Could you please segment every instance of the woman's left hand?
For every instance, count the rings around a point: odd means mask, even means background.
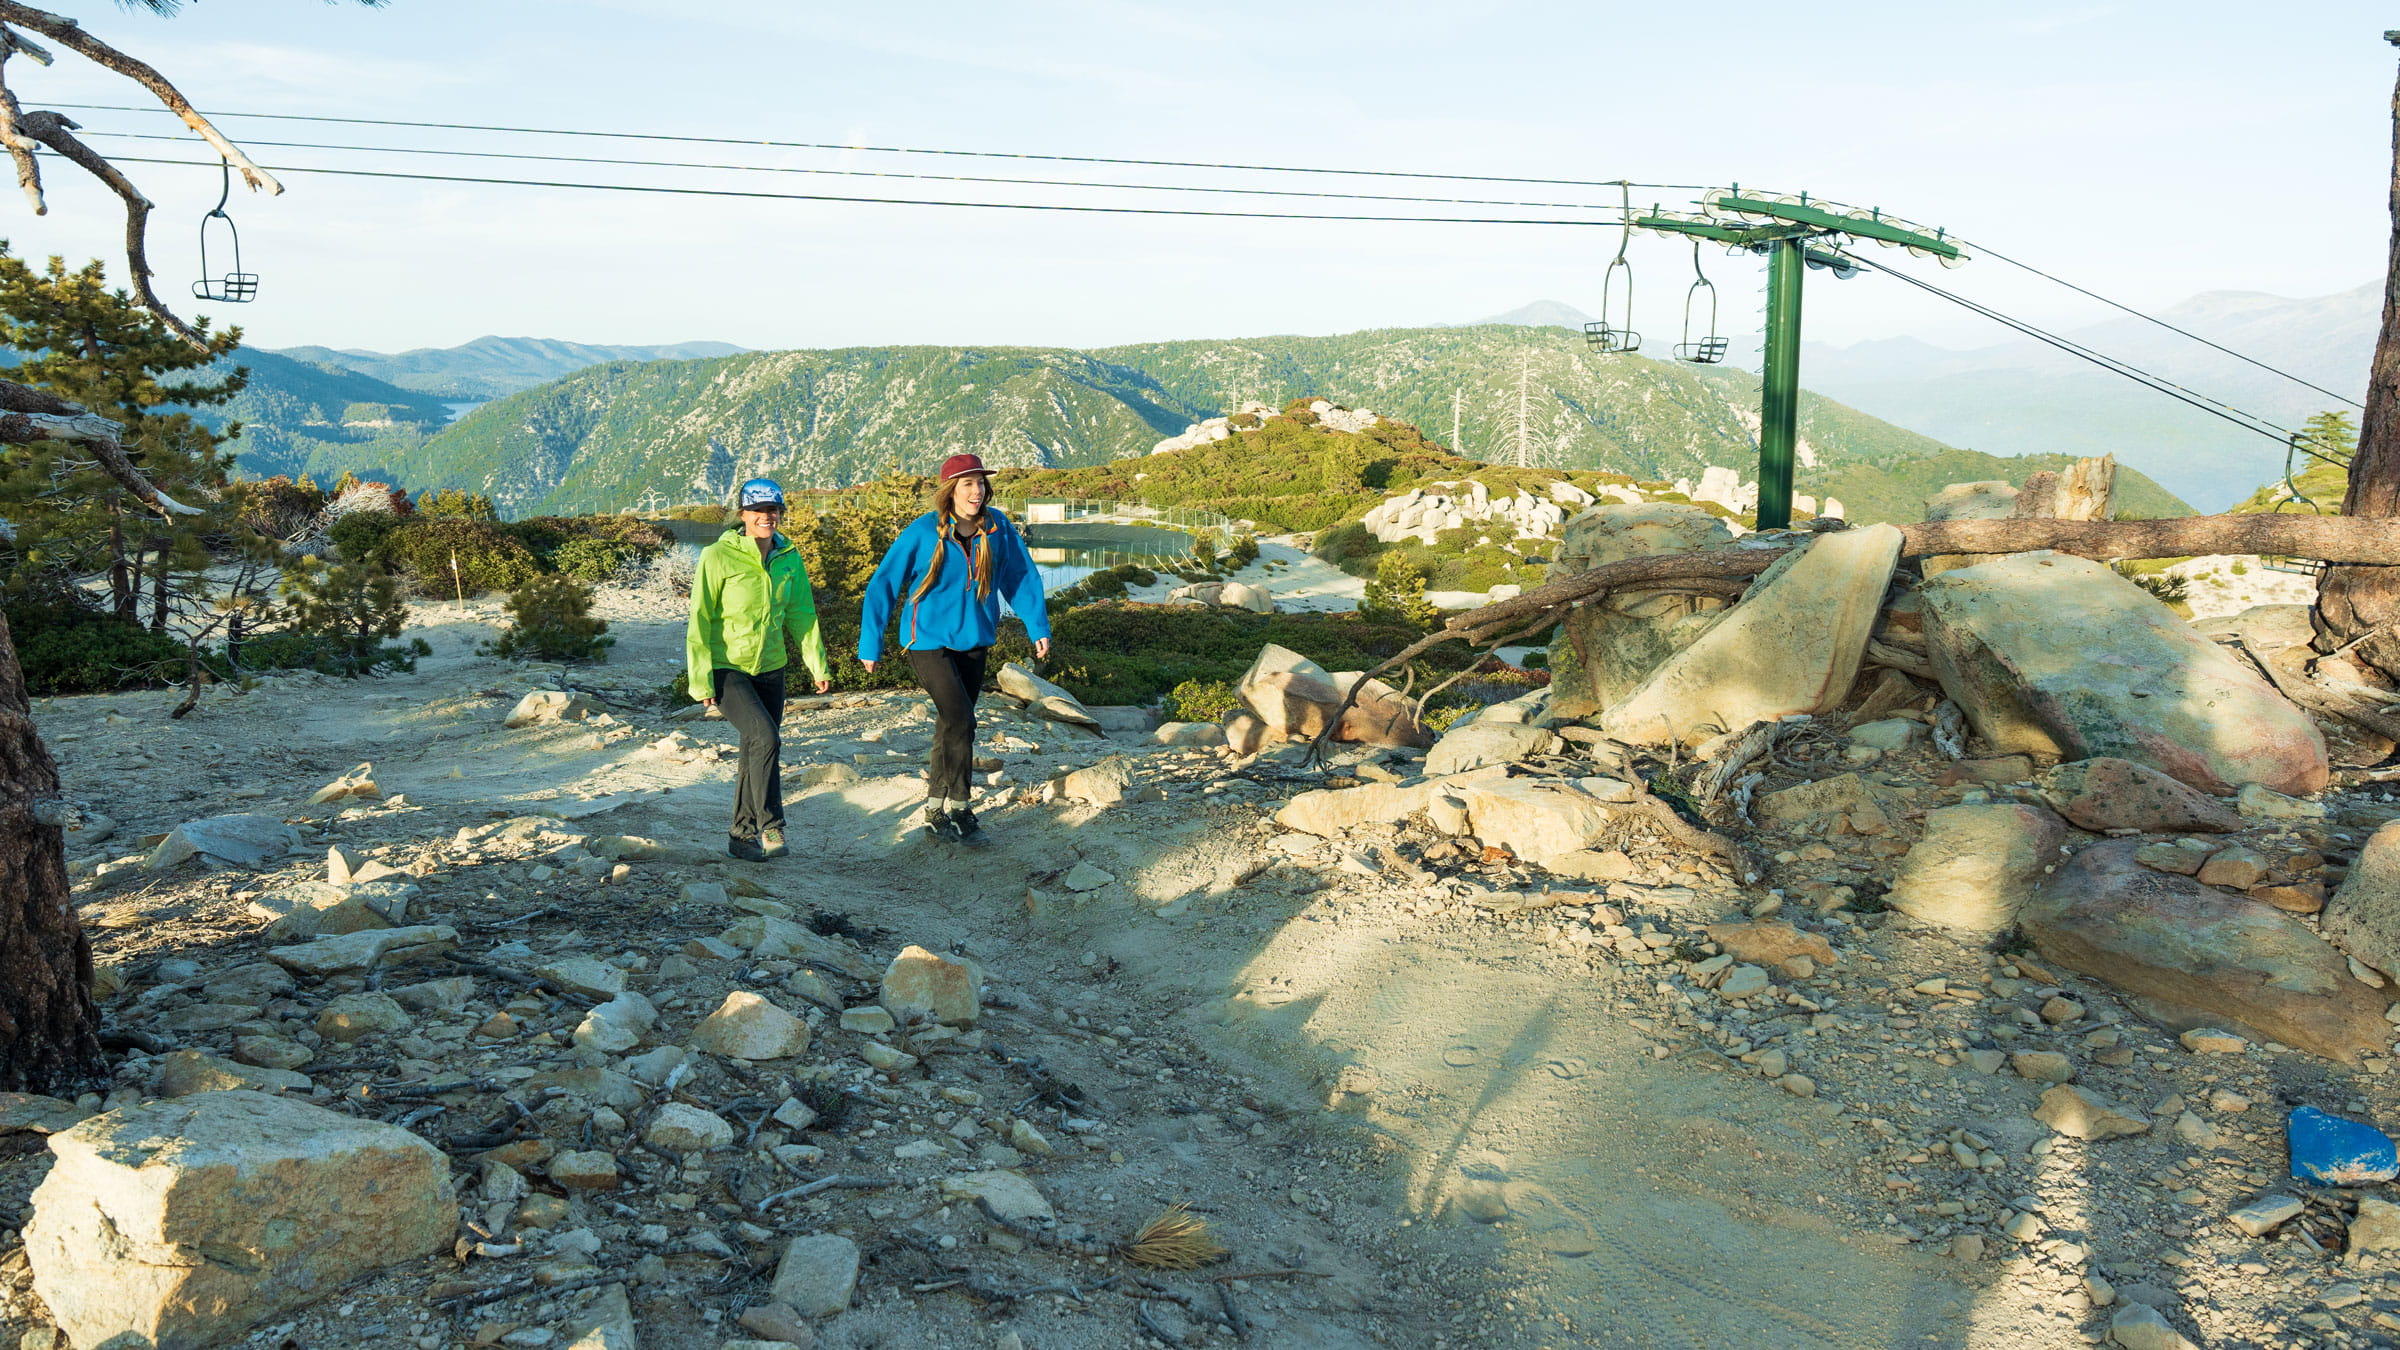
[[[1046,637],[1035,640],[1034,647],[1037,660],[1047,659],[1051,644],[1050,639]]]
[[[832,687],[832,681],[828,679],[815,680],[814,689],[816,694],[821,695],[831,692]]]

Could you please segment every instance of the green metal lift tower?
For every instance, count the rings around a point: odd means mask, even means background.
[[[1846,211],[1811,203],[1805,193],[1788,199],[1745,195],[1737,186],[1704,194],[1699,215],[1684,215],[1656,210],[1630,219],[1630,228],[1715,241],[1768,256],[1768,279],[1761,409],[1758,529],[1790,527],[1796,445],[1803,270],[1814,265],[1848,277],[1857,266],[1838,251],[1847,239],[1872,240],[1957,266],[1968,256],[1939,229],[1930,232],[1885,218],[1880,210]],[[1600,341],[1603,350],[1624,350]],[[1824,240],[1826,248],[1809,247]]]

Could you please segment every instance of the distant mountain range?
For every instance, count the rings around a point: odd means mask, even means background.
[[[595,365],[621,361],[640,362],[720,357],[746,350],[732,344],[705,341],[643,346],[604,346],[547,339],[485,336],[453,348],[416,348],[396,354],[309,346],[283,349],[278,354],[300,361],[338,366],[407,389],[454,401],[477,401],[502,397]]]
[[[1805,343],[1800,370],[1804,387],[1950,445],[2001,455],[2113,453],[2203,509],[2220,511],[2282,473],[2283,451],[2274,441],[2042,343],[2024,339],[1968,350],[1950,350],[1907,337],[1840,346]],[[2342,396],[2361,400],[2380,320],[2381,282],[2306,300],[2239,291],[2205,292],[2160,313],[2159,318]],[[2158,374],[2201,394],[2294,428],[2312,414],[2346,404],[2131,315],[2062,334],[2080,344]],[[1488,321],[1579,329],[1589,316],[1562,301],[1544,300],[1520,307]],[[1754,335],[1732,352],[1732,363],[1756,369],[1758,354]]]
[[[452,486],[490,494],[511,516],[721,499],[740,478],[768,473],[795,487],[837,487],[968,450],[999,466],[1073,467],[1133,455],[1241,402],[1318,395],[1406,420],[1468,457],[1514,462],[1521,423],[1530,462],[1563,468],[1605,468],[1668,483],[1718,464],[1755,472],[1757,379],[1748,372],[1594,354],[1576,333],[1540,325],[1498,324],[1453,328],[1388,329],[1337,336],[1153,343],[1098,350],[921,347],[742,353],[703,359],[616,360],[588,366],[480,406],[447,427],[442,399],[326,362],[294,361],[288,353],[245,353],[255,383],[228,415],[244,418],[243,470],[330,478],[346,470],[417,489]],[[1965,453],[1810,393],[1802,398],[1800,492],[1841,497],[1855,519],[1914,519],[1926,494],[1957,477],[2021,477],[2042,465]],[[476,379],[522,378],[530,348],[564,361],[602,348],[508,340],[502,376],[480,371],[466,348],[416,356],[421,368]],[[2128,506],[2152,515],[2189,510],[2146,479],[2128,476]]]

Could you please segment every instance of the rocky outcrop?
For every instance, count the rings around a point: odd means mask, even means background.
[[[1635,689],[1602,713],[1601,729],[1621,740],[1638,744],[1692,743],[1798,713],[1822,713],[1840,705],[1854,684],[1901,547],[1901,532],[1886,524],[1815,536],[1764,572],[1742,600],[1682,650],[1667,658]]]
[[[2143,867],[2134,859],[2140,844],[2129,840],[2092,847],[2059,868],[2018,916],[2023,931],[2043,958],[2138,996],[2169,1025],[2231,1027],[2347,1063],[2383,1049],[2388,1039],[2383,998],[2354,977],[2343,954],[2280,910],[2179,876]]]
[[[231,1091],[202,1093],[111,1112],[49,1136],[56,1163],[32,1197],[33,1216],[23,1235],[37,1290],[72,1344],[223,1345],[258,1320],[333,1293],[362,1274],[450,1247],[459,1219],[446,1156],[415,1133],[279,1097]]]
[[[2240,831],[2245,825],[2240,815],[2230,806],[2148,766],[2122,759],[2103,757],[2061,764],[2044,776],[2043,789],[2064,817],[2082,829],[2098,832],[2123,829],[2160,833]]]
[[[1424,485],[1390,497],[1370,510],[1359,523],[1384,544],[1412,540],[1433,545],[1442,531],[1473,525],[1487,527],[1500,538],[1547,538],[1566,522],[1567,513],[1556,499],[1555,484],[1547,501],[1522,488],[1510,496],[1494,497],[1484,483],[1468,480]]]
[[[2400,974],[2400,821],[2391,821],[2378,828],[2363,845],[2345,878],[2324,905],[2320,930],[2364,964],[2388,973]]]
[[[1550,649],[1552,708],[1561,717],[1585,717],[1623,698],[1666,659],[1703,631],[1722,600],[1626,589],[1571,609]],[[1548,580],[1565,580],[1606,564],[1649,555],[1687,553],[1731,545],[1736,537],[1723,520],[1691,505],[1674,503],[1632,504],[1609,503],[1578,513],[1564,528]]]
[[[1979,733],[2002,753],[2021,752],[2051,759],[2121,758],[2148,765],[2206,793],[2231,793],[2244,783],[2260,783],[2283,793],[2312,793],[2325,787],[2329,768],[2324,740],[2305,713],[2134,584],[2097,562],[2042,551],[2011,556],[1931,577],[1921,589],[1925,637],[1934,674]]]

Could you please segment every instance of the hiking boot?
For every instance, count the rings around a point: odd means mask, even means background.
[[[928,802],[924,814],[924,829],[938,839],[953,840],[961,837],[953,816],[936,802]]]
[[[950,813],[950,821],[959,838],[963,839],[974,839],[979,833],[980,827],[974,814],[970,808],[963,805]]]
[[[767,856],[757,839],[736,834],[729,835],[728,852],[731,857],[744,861],[763,861]]]
[[[788,851],[783,830],[779,827],[769,827],[762,830],[759,842],[763,858],[771,859],[786,856]]]

